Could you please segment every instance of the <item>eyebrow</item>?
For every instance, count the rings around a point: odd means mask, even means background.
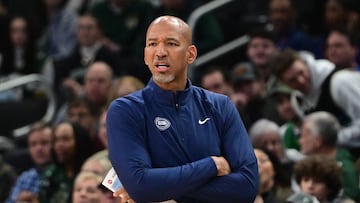
[[[166,38],[166,41],[180,41],[180,40],[176,38],[170,37],[171,38]],[[159,39],[157,38],[148,38],[147,41],[156,41]]]

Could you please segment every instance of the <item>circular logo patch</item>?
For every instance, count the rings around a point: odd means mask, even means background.
[[[161,131],[163,131],[169,128],[171,124],[170,121],[164,118],[158,117],[156,117],[154,121],[155,124],[157,128]]]

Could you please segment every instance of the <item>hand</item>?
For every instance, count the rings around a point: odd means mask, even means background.
[[[131,198],[125,189],[123,187],[113,193],[113,196],[116,197],[120,197],[121,199],[121,201],[119,202],[124,203],[136,203],[135,201],[131,199]]]
[[[247,100],[249,100],[247,96],[243,93],[239,92],[235,93],[234,93],[230,95],[230,97],[233,103],[234,103],[238,110],[242,109],[243,108],[247,105],[249,101]]]
[[[30,191],[29,191],[23,190],[25,191],[21,191],[16,200],[16,202],[37,202],[37,198],[36,194],[35,194]]]
[[[117,52],[121,51],[121,47],[119,45],[108,38],[104,37],[102,40],[103,45],[107,48],[114,52]]]
[[[230,166],[228,162],[224,157],[220,156],[219,157],[215,156],[211,156],[211,157],[215,163],[217,168],[218,172],[217,176],[223,176],[228,175],[231,171]]]
[[[82,85],[81,85],[76,81],[72,79],[68,79],[70,78],[64,80],[62,85],[67,88],[71,89],[71,90],[75,95],[80,96],[84,94],[84,89]]]

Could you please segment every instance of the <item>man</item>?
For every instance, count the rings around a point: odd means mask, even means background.
[[[247,46],[246,52],[249,59],[258,73],[260,77],[266,84],[271,76],[271,70],[269,67],[269,62],[272,57],[279,52],[278,51],[276,45],[275,35],[271,32],[263,28],[256,28],[249,33],[250,38],[249,42]]]
[[[360,191],[358,185],[359,181],[359,177],[355,167],[354,159],[352,155],[345,149],[339,148],[337,145],[337,136],[340,125],[336,118],[329,113],[324,111],[316,112],[310,114],[305,117],[301,130],[301,136],[299,140],[301,147],[301,152],[306,155],[310,155],[319,154],[328,156],[337,160],[342,169],[343,182],[344,194],[352,199],[358,203],[360,199]]]
[[[275,106],[275,102],[270,99],[266,94],[263,80],[259,78],[259,74],[251,63],[247,62],[242,62],[235,65],[231,72],[232,79],[231,83],[234,91],[231,98],[241,116],[246,129],[249,129],[254,122],[261,118],[267,118],[273,120],[277,122],[279,121]]]
[[[60,84],[65,80],[73,80],[82,83],[87,69],[91,64],[98,61],[102,61],[107,63],[111,68],[115,75],[119,76],[123,74],[124,70],[123,63],[120,63],[120,58],[122,59],[124,56],[118,51],[113,51],[106,47],[102,41],[103,37],[102,31],[99,23],[97,19],[93,16],[87,14],[80,17],[77,23],[76,36],[78,43],[71,55],[63,60],[56,61],[55,65],[56,69],[55,68],[56,73],[55,84]]]
[[[104,62],[96,62],[89,66],[84,77],[84,85],[80,85],[80,84],[73,80],[67,80],[64,84],[70,88],[75,97],[82,98],[86,99],[89,104],[92,108],[91,113],[93,116],[97,117],[101,111],[107,104],[109,95],[112,87],[112,83],[113,73],[109,65]],[[65,120],[68,107],[70,101],[61,106],[59,110],[56,118],[54,123],[59,123]]]
[[[75,96],[80,97],[86,97],[95,107],[100,113],[101,108],[107,103],[109,92],[110,94],[112,84],[113,74],[111,68],[107,63],[103,62],[96,62],[91,64],[86,71],[84,78],[84,86],[72,80],[66,80],[64,83],[65,86],[69,87]]]
[[[145,89],[115,100],[110,106],[107,117],[107,127],[110,159],[126,190],[119,191],[114,194],[123,196],[122,202],[150,202],[163,201],[173,199],[178,202],[253,202],[257,193],[258,183],[258,174],[257,163],[252,147],[245,129],[235,107],[228,97],[193,86],[187,77],[188,65],[194,62],[197,55],[197,49],[192,43],[192,35],[191,30],[185,22],[178,18],[170,16],[161,16],[151,23],[146,33],[145,62],[152,74],[152,78]]]
[[[35,165],[35,167],[28,170],[22,173],[18,178],[6,203],[23,202],[32,202],[36,197],[38,192],[41,173],[51,162],[52,136],[52,131],[50,126],[44,123],[41,122],[34,124],[28,135],[28,146],[31,157]]]
[[[304,52],[296,52],[292,50],[286,50],[273,58],[272,67],[274,73],[279,80],[293,89],[301,92],[298,100],[294,100],[294,109],[300,117],[315,111],[327,111],[333,114],[339,121],[343,127],[339,132],[339,144],[357,151],[360,144],[360,102],[360,73],[356,71],[346,70],[335,71],[335,65],[327,60],[315,60],[312,55]],[[358,152],[353,152],[357,154]]]
[[[358,47],[357,36],[345,30],[339,29],[331,31],[327,38],[326,43],[327,44],[325,54],[326,52],[326,57],[332,62],[335,64],[337,69],[354,68],[358,68],[359,66],[356,58],[358,54]]]
[[[201,77],[201,87],[213,92],[226,95],[230,97],[233,92],[233,90],[230,83],[230,79],[227,72],[223,67],[219,66],[209,66],[203,73]]]
[[[269,3],[269,20],[273,29],[274,35],[275,33],[276,44],[279,50],[283,50],[286,48],[291,48],[297,50],[306,50],[311,52],[318,58],[323,58],[323,42],[318,39],[313,39],[297,25],[298,17],[298,7],[295,0],[270,0]]]

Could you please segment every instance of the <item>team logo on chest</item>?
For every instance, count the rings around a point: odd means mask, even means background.
[[[160,117],[156,117],[154,120],[154,122],[157,128],[161,131],[163,131],[169,128],[171,124],[171,123],[168,119]]]

